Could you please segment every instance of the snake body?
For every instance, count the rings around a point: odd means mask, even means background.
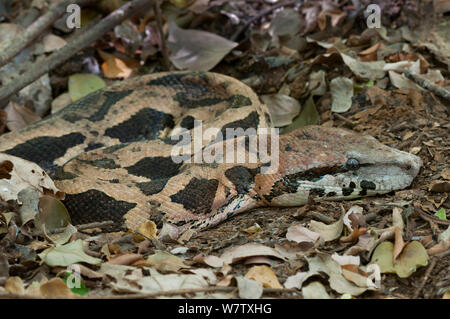
[[[299,206],[311,201],[350,199],[368,195],[381,194],[408,187],[418,172],[421,164],[419,157],[383,145],[373,138],[342,129],[316,126],[301,128],[284,135],[277,136],[268,129],[272,126],[268,110],[251,89],[237,80],[220,74],[201,72],[172,72],[148,75],[121,82],[90,94],[51,116],[24,129],[0,136],[0,151],[37,163],[51,175],[60,190],[66,193],[65,203],[75,224],[112,220],[133,229],[149,219],[161,227],[164,223],[176,228],[179,234],[189,229],[200,230],[214,225],[236,213],[263,206]],[[243,132],[257,132],[255,145],[250,135],[226,138],[227,129]],[[242,150],[244,160],[236,160],[234,153],[229,154],[227,147]],[[222,151],[222,161],[204,160],[205,155],[217,156]],[[203,136],[195,140],[199,122],[202,126]],[[268,151],[264,160],[260,148],[255,147],[265,145]],[[174,150],[177,146],[180,157],[183,161],[174,160]],[[222,143],[218,136],[226,137]]]

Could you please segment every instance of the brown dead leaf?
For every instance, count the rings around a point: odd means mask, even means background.
[[[147,263],[151,266],[155,267],[159,271],[164,273],[171,272],[176,272],[183,268],[191,268],[184,263],[182,259],[167,252],[163,251],[156,251],[155,254],[151,255],[147,258]]]
[[[157,238],[157,228],[156,224],[152,221],[148,220],[140,224],[137,230],[140,233],[148,238]]]
[[[245,276],[247,278],[262,283],[264,287],[271,288],[275,288],[279,289],[283,288],[283,287],[279,282],[277,277],[273,270],[269,267],[265,265],[261,265],[263,266],[255,266],[249,269],[249,270]]]
[[[313,245],[320,239],[320,234],[316,232],[314,232],[299,224],[295,225],[293,225],[288,228],[286,236],[286,239],[299,243],[309,243]]]
[[[434,192],[442,193],[443,192],[450,192],[450,183],[449,181],[445,181],[435,180],[437,181],[433,181],[429,186],[429,191]]]
[[[370,55],[368,54],[376,53],[380,47],[385,46],[381,43],[383,42],[377,42],[377,43],[370,47],[364,50],[359,52],[358,55],[359,56]]]
[[[120,59],[116,57],[112,57],[114,58],[107,59],[102,65],[102,69],[104,74],[106,78],[122,78],[126,79],[127,78],[131,75],[132,71],[125,63],[125,62]]]
[[[219,257],[212,255],[204,256],[203,254],[199,254],[193,258],[193,261],[199,263],[209,265],[207,266],[218,268],[223,266],[224,261]]]
[[[42,296],[46,298],[75,298],[76,296],[69,288],[64,282],[64,281],[59,278],[53,278],[48,281],[44,283],[40,286],[40,291]]]
[[[395,238],[393,254],[393,260],[394,264],[395,264],[397,257],[400,255],[404,248],[406,244],[405,243],[403,240],[402,234],[402,230],[398,227],[395,227],[395,231],[394,229],[395,234]]]
[[[5,285],[5,290],[10,294],[19,295],[23,295],[25,291],[24,286],[24,284],[21,278],[16,276],[12,277],[9,277],[6,282]]]
[[[137,261],[141,260],[144,258],[139,254],[129,253],[125,253],[127,254],[120,255],[113,258],[108,261],[107,263],[115,265],[130,265]]]
[[[1,153],[0,154],[0,166],[3,172],[0,178],[0,200],[6,201],[13,200],[18,200],[18,196],[21,191],[25,189],[30,188],[37,190],[42,195],[46,194],[54,196],[59,199],[64,199],[65,194],[57,189],[50,177],[36,164],[17,157]]]
[[[11,131],[22,129],[30,124],[40,120],[41,118],[29,109],[22,106],[16,103],[11,101],[5,109],[7,116],[6,127]]]

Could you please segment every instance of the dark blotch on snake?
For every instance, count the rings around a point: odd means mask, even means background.
[[[254,177],[256,172],[250,169],[243,166],[235,166],[230,168],[225,171],[225,176],[235,185],[236,191],[240,194],[244,194],[248,193],[251,187],[254,183]]]
[[[371,182],[372,181],[362,180],[360,183],[360,187],[363,189],[367,189],[374,190],[376,189],[376,187],[375,183]]]
[[[139,161],[133,165],[124,168],[131,174],[137,176],[141,176],[149,178],[153,180],[156,179],[171,177],[179,173],[179,169],[182,163],[175,163],[171,157],[163,157],[157,156],[155,157],[150,157],[144,158]]]
[[[209,213],[215,197],[219,182],[215,179],[206,179],[204,178],[198,179],[194,177],[189,182],[184,189],[179,191],[175,194],[170,196],[170,197],[173,202],[181,204],[187,210],[191,211],[195,214],[205,214]]]
[[[86,152],[99,148],[104,147],[104,144],[100,143],[89,143],[87,147],[83,150]]]
[[[161,131],[167,127],[172,128],[174,127],[174,123],[173,116],[150,108],[142,108],[140,111],[133,115],[127,120],[106,130],[105,135],[110,137],[119,139],[121,143],[143,140],[143,139],[152,140],[158,138]]]
[[[322,188],[312,188],[309,192],[310,197],[311,195],[319,197],[321,197],[325,196],[325,190]]]
[[[342,193],[344,196],[348,196],[352,194],[354,189],[350,187],[343,187],[342,189]]]
[[[164,188],[167,183],[169,179],[170,178],[163,178],[159,179],[153,180],[149,182],[141,182],[136,184],[143,193],[147,196],[153,195],[159,193]]]
[[[124,98],[133,92],[132,90],[116,91],[100,91],[92,93],[85,97],[71,104],[71,105],[64,109],[63,113],[62,118],[69,122],[74,123],[82,119],[87,119],[92,122],[97,122],[103,120],[105,116],[109,111],[111,107]],[[87,117],[82,115],[84,113],[89,113],[90,110],[94,109],[94,106],[97,111],[93,114]],[[102,97],[104,97],[104,100],[100,107],[97,107]]]
[[[184,128],[188,130],[190,130],[194,128],[194,121],[195,119],[191,116],[189,115],[185,117],[181,120],[180,127]]]
[[[111,220],[119,224],[123,224],[123,216],[129,211],[136,206],[136,203],[131,203],[124,201],[117,200],[98,190],[93,189],[77,194],[66,194],[66,198],[63,202],[69,211],[71,216],[72,223],[76,225],[81,224]]]
[[[2,152],[11,155],[16,156],[35,163],[45,170],[50,170],[55,168],[54,161],[64,155],[68,149],[75,146],[83,143],[86,137],[79,133],[70,133],[59,137],[43,136],[33,138],[10,149]]]
[[[233,136],[227,136],[226,133],[226,128],[235,129],[241,128],[245,131],[249,128],[257,128],[259,124],[259,118],[258,113],[255,111],[249,114],[246,118],[229,123],[225,125],[221,128],[222,135],[224,139],[229,138],[233,138]]]

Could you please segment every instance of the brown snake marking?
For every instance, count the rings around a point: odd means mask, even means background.
[[[382,145],[373,138],[342,129],[312,126],[296,130],[279,138],[279,167],[273,174],[260,174],[265,163],[201,163],[197,164],[175,163],[170,156],[176,142],[170,138],[178,128],[193,130],[194,120],[202,120],[203,129],[218,128],[222,133],[228,128],[262,128],[272,126],[267,109],[250,88],[235,79],[220,74],[196,72],[173,72],[148,75],[122,82],[91,94],[49,117],[22,130],[0,136],[0,151],[32,161],[38,164],[52,176],[58,188],[66,193],[65,203],[75,224],[107,220],[114,220],[119,227],[124,223],[133,230],[150,218],[160,227],[165,223],[176,228],[179,234],[189,229],[197,230],[212,226],[234,214],[263,206],[298,206],[313,200],[337,200],[384,193],[408,187],[418,172],[421,164],[419,157]],[[246,158],[254,151],[244,142]],[[204,148],[212,142],[215,136],[201,142]],[[225,141],[225,146],[243,140],[238,138]]]

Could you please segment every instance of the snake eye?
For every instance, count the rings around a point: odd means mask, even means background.
[[[345,166],[348,170],[358,170],[360,166],[360,164],[358,160],[353,158],[349,158],[346,163]]]

